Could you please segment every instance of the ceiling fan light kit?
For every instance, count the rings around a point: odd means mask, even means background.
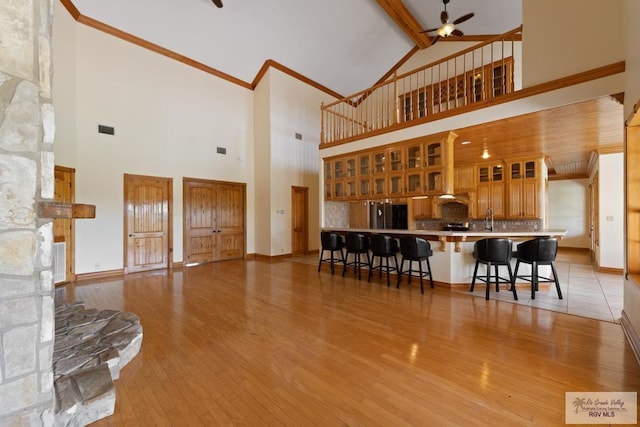
[[[430,44],[435,44],[439,38],[444,37],[448,37],[453,35],[461,37],[465,34],[460,30],[456,29],[456,25],[466,21],[474,16],[474,13],[469,13],[458,18],[452,22],[449,21],[449,15],[446,8],[450,0],[443,0],[444,9],[441,13],[440,18],[442,25],[439,27],[426,30],[421,33],[427,33],[435,31],[436,35],[432,39]]]

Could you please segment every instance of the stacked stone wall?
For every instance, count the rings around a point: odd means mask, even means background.
[[[54,341],[54,290],[52,270],[52,221],[37,217],[37,206],[40,201],[54,199],[53,153],[54,123],[51,95],[51,28],[53,13],[53,0],[1,0],[0,5],[0,425],[50,426],[54,423],[54,400],[52,358]]]

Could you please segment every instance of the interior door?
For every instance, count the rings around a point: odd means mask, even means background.
[[[184,223],[183,242],[185,263],[200,263],[214,261],[216,256],[215,250],[216,242],[216,235],[215,182],[185,178],[183,182],[183,206],[184,210],[183,217]]]
[[[169,268],[171,260],[170,247],[171,237],[170,218],[172,179],[166,178],[124,174],[125,218],[125,246],[124,251],[125,273],[130,273],[158,269]]]
[[[58,218],[53,220],[54,238],[54,242],[65,242],[66,275],[66,281],[71,281],[75,280],[74,254],[75,241],[74,237],[74,219],[66,219]],[[55,184],[54,189],[54,197],[56,202],[74,203],[75,169],[56,165],[54,168]]]
[[[216,250],[216,260],[223,260],[244,258],[244,220],[245,188],[244,184],[230,183],[216,183],[216,221],[217,225],[216,230],[217,239]]]
[[[184,254],[185,263],[189,264],[243,258],[245,245],[245,184],[221,182],[189,178],[184,178],[183,182]]]
[[[292,186],[292,255],[305,255],[308,251],[308,187],[300,187]]]

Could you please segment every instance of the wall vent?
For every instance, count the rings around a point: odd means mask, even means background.
[[[66,281],[66,242],[55,242],[53,245],[53,267],[54,283],[60,283]]]

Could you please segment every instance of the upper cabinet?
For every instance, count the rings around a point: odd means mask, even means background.
[[[472,165],[468,166],[458,167],[454,168],[454,191],[456,194],[463,193],[476,190],[476,167]]]
[[[484,217],[490,208],[494,218],[505,218],[504,181],[504,166],[502,162],[493,162],[477,165],[477,210],[476,212],[479,217]]]
[[[469,211],[471,217],[484,217],[490,208],[495,218],[524,219],[538,219],[544,216],[544,187],[546,179],[546,167],[542,156],[482,162],[453,168],[455,132],[447,132],[435,137],[413,139],[405,142],[327,159],[324,163],[324,200],[349,200],[428,196],[432,200],[443,194],[468,194],[470,202]],[[432,202],[416,202],[417,216],[421,218],[433,217]]]
[[[544,187],[544,181],[542,178],[542,172],[543,160],[541,157],[536,159],[516,159],[510,160],[507,164],[508,175],[507,188],[507,217],[514,219],[536,219],[542,217],[542,211],[541,206],[543,201]]]
[[[425,194],[435,196],[445,194],[454,194],[454,169],[453,164],[454,160],[453,155],[454,141],[457,136],[454,132],[449,132],[441,139],[437,141],[432,141],[424,143],[426,160],[425,169]]]

